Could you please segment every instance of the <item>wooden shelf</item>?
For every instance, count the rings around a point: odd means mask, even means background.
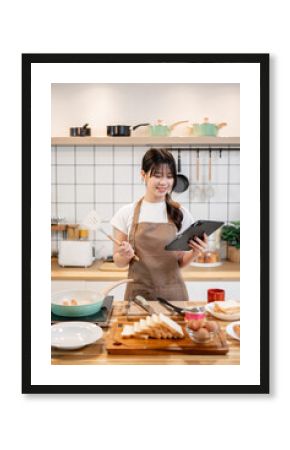
[[[240,137],[205,137],[207,136],[199,137],[131,137],[95,137],[91,136],[89,137],[51,137],[51,146],[154,146],[198,146],[202,147],[215,146],[219,147],[224,146],[233,146],[240,147]]]

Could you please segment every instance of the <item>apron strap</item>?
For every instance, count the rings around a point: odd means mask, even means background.
[[[136,229],[138,224],[141,207],[142,202],[144,198],[145,197],[141,197],[137,203],[134,210],[132,225],[129,233],[128,240],[134,250],[135,250],[135,237]],[[175,224],[172,218],[167,213],[168,223],[173,224],[175,227]]]

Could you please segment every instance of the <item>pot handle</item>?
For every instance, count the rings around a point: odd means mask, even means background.
[[[131,279],[124,279],[119,281],[111,283],[106,287],[99,291],[99,295],[104,298],[105,298],[110,291],[114,288],[122,284],[132,282],[135,280]]]
[[[186,120],[182,120],[184,121],[180,121],[176,122],[169,126],[169,129],[172,130],[178,125],[183,123],[187,123],[190,121]]]
[[[142,124],[138,124],[132,127],[132,130],[134,130],[142,126],[148,126],[151,124],[149,123],[140,123]]]
[[[218,130],[219,129],[228,125],[226,124],[228,123],[224,122],[217,125]]]
[[[87,123],[83,125],[82,129],[86,129],[87,128],[89,124]]]

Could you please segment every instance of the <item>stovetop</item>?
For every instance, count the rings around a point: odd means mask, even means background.
[[[103,305],[100,311],[92,315],[81,317],[65,317],[59,316],[51,312],[51,323],[65,322],[70,321],[68,322],[75,321],[82,321],[94,323],[102,327],[107,327],[112,313],[113,305],[113,296],[107,296],[104,300]]]

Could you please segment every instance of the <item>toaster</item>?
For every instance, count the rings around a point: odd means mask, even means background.
[[[59,242],[58,260],[58,264],[63,267],[67,266],[74,267],[88,267],[92,265],[94,261],[93,252],[92,241],[82,241],[64,240]]]

